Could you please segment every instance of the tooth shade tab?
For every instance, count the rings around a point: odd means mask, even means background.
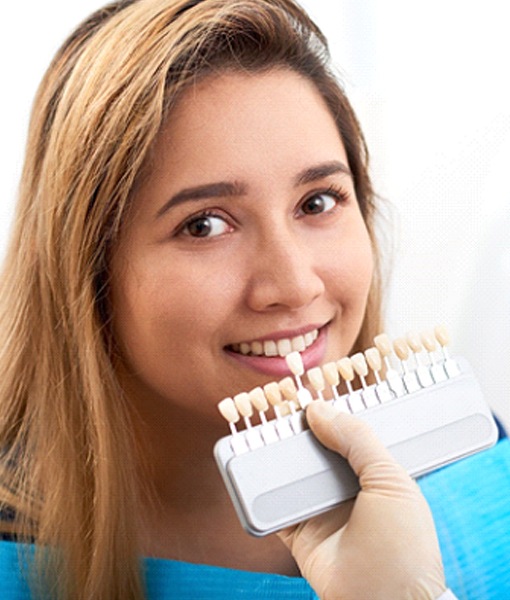
[[[320,367],[315,367],[307,370],[307,376],[309,381],[313,388],[317,391],[323,391],[325,387],[325,382],[324,378],[323,373]]]
[[[381,370],[382,366],[382,362],[380,353],[376,347],[372,347],[365,351],[365,357],[368,364],[371,369],[376,373]]]
[[[323,365],[322,370],[325,378],[327,382],[330,386],[335,387],[339,385],[340,381],[339,373],[335,362],[330,362]]]
[[[235,405],[241,416],[249,418],[253,415],[253,407],[250,401],[249,393],[245,392],[242,392],[233,397]]]
[[[363,353],[356,353],[351,358],[352,365],[357,375],[363,378],[367,377],[368,373],[368,366]]]
[[[277,406],[282,403],[282,394],[279,386],[277,382],[270,382],[263,387],[264,392],[267,399],[269,403],[273,406]]]
[[[420,340],[420,339],[419,335],[414,332],[409,332],[406,337],[406,340],[408,345],[412,351],[412,352],[417,353],[421,352],[423,350],[423,346]]]
[[[256,410],[260,412],[264,412],[268,410],[269,406],[268,401],[266,397],[262,388],[258,386],[249,392],[249,399],[252,405]]]
[[[339,360],[338,360],[336,364],[342,378],[347,382],[351,382],[355,376],[353,366],[351,361],[349,357],[345,357]]]
[[[285,399],[293,401],[297,398],[297,389],[294,380],[290,377],[286,377],[279,382],[279,386],[282,393]]]
[[[385,357],[392,353],[392,345],[389,336],[384,333],[379,335],[374,338],[374,343],[377,348],[382,356]]]
[[[304,371],[304,367],[302,358],[299,352],[295,351],[290,353],[285,357],[288,366],[290,370],[294,375],[299,376],[303,375]]]
[[[218,405],[218,410],[225,420],[231,424],[237,423],[240,419],[240,415],[232,398],[228,397],[221,401]]]
[[[423,332],[421,335],[421,340],[426,350],[430,353],[434,352],[436,350],[437,346],[435,337],[432,333],[428,332]]]
[[[435,337],[439,343],[442,347],[449,345],[450,341],[450,337],[447,328],[444,326],[440,325],[435,327],[434,332]]]
[[[404,338],[398,338],[394,340],[393,346],[395,353],[400,360],[403,361],[407,360],[409,357],[409,346]]]

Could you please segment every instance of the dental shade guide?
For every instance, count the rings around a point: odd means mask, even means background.
[[[372,349],[305,371],[301,355],[296,351],[288,353],[285,358],[292,375],[220,401],[218,409],[229,425],[230,433],[215,444],[214,456],[243,528],[255,536],[264,536],[328,510],[357,494],[360,485],[346,460],[322,446],[308,427],[304,410],[309,404],[325,398],[342,411],[352,413],[368,423],[411,476],[416,477],[491,446],[497,442],[497,427],[470,366],[462,357],[450,357],[448,332],[442,326],[420,335],[413,333],[393,341],[385,334],[376,337]]]

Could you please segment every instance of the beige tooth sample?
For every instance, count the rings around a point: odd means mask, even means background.
[[[374,338],[374,342],[376,347],[379,351],[382,356],[385,357],[391,354],[392,350],[392,345],[390,339],[388,335],[383,333]]]
[[[382,368],[382,362],[380,353],[376,347],[370,347],[365,352],[365,357],[368,364],[370,368],[374,373],[379,384],[380,381],[379,372]]]
[[[404,338],[398,338],[394,340],[393,346],[396,356],[402,361],[406,361],[409,357],[409,346]]]
[[[241,416],[245,417],[247,419],[253,416],[253,407],[250,400],[249,394],[246,392],[242,392],[233,397],[235,405]]]
[[[297,389],[294,380],[290,376],[284,378],[279,382],[279,386],[281,390],[283,395],[287,400],[291,401],[295,401],[297,398]]]
[[[264,392],[261,387],[257,387],[249,392],[249,399],[252,405],[261,415],[267,411],[269,407],[268,401]]]
[[[450,342],[450,338],[449,333],[446,327],[442,325],[439,325],[435,327],[434,332],[436,338],[439,343],[442,347],[448,346]]]
[[[290,408],[288,402],[283,401],[282,392],[278,383],[274,381],[267,384],[263,387],[264,392],[269,403],[273,408],[277,417],[285,416],[290,413]]]
[[[339,373],[337,366],[335,362],[331,362],[323,365],[322,370],[326,381],[331,387],[335,388],[339,385],[340,381]]]
[[[286,357],[286,362],[290,370],[294,375],[301,376],[304,372],[304,367],[301,355],[297,351],[289,353]]]
[[[423,345],[427,351],[427,352],[431,353],[435,351],[437,347],[436,340],[435,336],[432,333],[428,332],[423,332],[421,335],[421,340]]]
[[[412,352],[417,353],[421,352],[423,348],[423,345],[418,334],[414,332],[409,332],[406,337],[406,339],[407,343],[412,351]]]
[[[353,366],[351,361],[349,357],[345,357],[339,360],[338,360],[336,364],[341,376],[346,382],[349,385],[355,377]]]
[[[320,367],[313,367],[307,371],[307,376],[309,381],[312,386],[316,391],[319,399],[324,400],[322,393],[325,387],[325,381],[323,373]]]
[[[351,358],[351,362],[353,367],[355,371],[360,377],[364,381],[368,374],[368,366],[364,356],[362,352],[354,354]]]
[[[271,382],[263,386],[264,393],[269,403],[273,406],[277,406],[282,403],[282,394],[279,386],[277,382]]]

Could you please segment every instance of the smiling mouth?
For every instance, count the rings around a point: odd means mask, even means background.
[[[244,355],[250,356],[273,357],[284,357],[294,351],[302,352],[314,343],[319,334],[319,330],[315,329],[305,334],[296,336],[292,338],[284,338],[277,340],[271,340],[244,342],[227,346],[227,350]]]

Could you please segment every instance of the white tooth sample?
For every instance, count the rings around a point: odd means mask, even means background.
[[[323,365],[322,369],[325,378],[327,382],[330,386],[335,387],[339,385],[340,380],[338,371],[337,366],[334,362],[330,362]]]
[[[276,406],[282,403],[282,394],[279,386],[277,382],[270,382],[263,387],[264,392],[268,401],[272,406]]]
[[[320,367],[315,367],[307,370],[307,376],[310,383],[316,391],[321,392],[325,389],[325,382],[323,373]]]
[[[280,357],[284,357],[291,353],[292,351],[291,341],[288,339],[280,339],[282,340],[278,340],[277,345],[278,353]]]
[[[244,355],[245,355],[249,354],[251,349],[250,344],[244,342],[240,344],[240,352]]]
[[[286,362],[290,370],[294,375],[301,376],[304,372],[304,367],[302,357],[297,351],[289,353],[286,357]]]
[[[279,382],[279,386],[281,390],[284,397],[288,400],[295,400],[297,397],[297,389],[293,379],[289,376],[290,377],[286,377]]]
[[[269,407],[267,399],[262,388],[258,386],[249,392],[249,399],[254,408],[259,412],[263,412],[267,411]]]
[[[274,356],[278,356],[278,351],[277,346],[275,342],[271,340],[268,340],[263,342],[264,349],[264,353],[265,355],[270,357]]]
[[[263,354],[264,352],[264,347],[262,342],[258,341],[255,341],[251,343],[251,350],[252,354],[259,356]]]
[[[388,335],[383,333],[379,335],[374,338],[374,342],[381,355],[385,357],[391,354],[392,350],[392,347],[390,339]]]
[[[304,336],[300,335],[292,339],[291,343],[292,347],[292,350],[296,352],[301,352],[305,350],[306,346]]]
[[[233,399],[236,407],[240,414],[244,417],[250,418],[253,414],[253,407],[250,401],[249,394],[246,392],[242,392],[233,397]]]
[[[309,332],[304,335],[304,340],[307,347],[311,345],[314,341],[313,332]]]
[[[382,367],[382,362],[380,353],[376,347],[372,347],[365,351],[365,357],[368,364],[371,369],[376,373],[380,371]]]
[[[435,327],[434,332],[436,338],[439,343],[442,347],[448,346],[450,342],[450,338],[449,333],[446,327],[442,325],[440,325]]]
[[[239,421],[240,417],[239,413],[232,398],[227,397],[221,401],[218,405],[218,409],[221,414],[225,420],[229,423],[236,423]]]
[[[409,356],[409,346],[404,338],[398,338],[394,340],[393,346],[395,353],[400,360],[403,361],[407,360]]]
[[[355,353],[351,358],[352,365],[355,371],[360,377],[365,378],[368,374],[368,366],[365,359],[364,355],[361,353]]]

